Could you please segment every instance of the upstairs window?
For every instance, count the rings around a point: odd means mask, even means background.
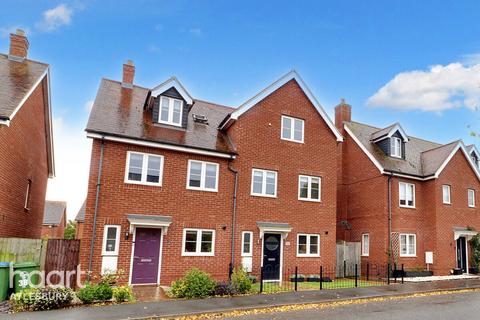
[[[159,118],[158,122],[160,123],[177,126],[181,126],[182,115],[183,109],[183,101],[177,99],[161,96],[160,99],[160,103]]]
[[[468,206],[472,208],[475,207],[475,190],[471,189],[468,189]]]
[[[390,141],[391,141],[391,156],[393,157],[402,158],[402,141],[400,138],[396,137],[392,137]]]
[[[401,182],[399,184],[399,191],[400,207],[405,207],[414,208],[415,206],[415,185],[413,184]]]
[[[277,172],[273,171],[264,170],[258,169],[252,169],[252,185],[251,194],[257,196],[272,197],[276,197],[277,187]]]
[[[218,169],[219,165],[216,163],[205,162],[201,161],[189,160],[188,165],[188,174],[187,189],[199,190],[206,191],[210,191],[214,192],[218,191]]]
[[[300,175],[299,178],[299,200],[310,201],[320,202],[321,177],[316,177]]]
[[[443,202],[445,204],[451,204],[451,187],[448,185],[444,185],[442,186]]]
[[[125,181],[127,183],[161,186],[162,182],[163,160],[163,156],[157,155],[134,152],[127,152],[127,167]]]
[[[304,142],[304,120],[286,116],[282,116],[281,139],[285,140],[302,143]]]

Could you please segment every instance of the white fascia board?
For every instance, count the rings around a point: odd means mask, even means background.
[[[478,156],[476,157],[480,157],[480,153],[476,146],[477,145],[472,144],[472,147],[469,153],[471,154],[474,153]]]
[[[50,146],[49,150],[50,150],[50,162],[51,167],[49,169],[49,178],[54,178],[55,176],[55,165],[54,148],[53,127],[52,116],[51,97],[50,74],[50,68],[48,67],[46,76],[47,78],[47,85],[48,95],[47,108],[48,118],[49,128],[47,128],[48,132],[48,142]]]
[[[365,147],[360,141],[348,127],[347,125],[344,125],[344,128],[346,132],[350,135],[355,142],[360,148],[367,156],[379,170],[381,174],[385,173],[383,167],[378,161]]]
[[[157,148],[187,153],[204,155],[209,156],[228,159],[235,159],[236,155],[224,153],[212,151],[197,149],[188,147],[178,146],[156,142],[145,141],[141,140],[132,139],[119,137],[94,133],[87,133],[87,138],[99,139],[103,139],[109,141],[119,142],[129,144]]]
[[[400,134],[404,140],[406,142],[410,141],[409,140],[408,136],[401,126],[400,124],[396,123],[394,127],[390,130],[386,136],[383,136],[378,138],[374,140],[371,141],[373,142],[377,142],[383,140],[387,138],[391,138],[396,131],[400,132]]]
[[[172,87],[176,89],[189,105],[193,104],[193,99],[186,89],[185,88],[179,81],[176,77],[171,77],[166,81],[152,89],[152,96],[156,96],[164,92]]]
[[[459,149],[462,150],[463,153],[475,174],[478,180],[480,181],[480,173],[473,162],[463,142],[459,141],[456,147],[455,147],[447,158],[436,172],[435,174],[435,178],[438,178],[441,173]]]
[[[8,127],[9,125],[10,127],[10,120],[0,120],[0,125],[3,125]]]
[[[258,103],[277,90],[289,81],[293,79],[297,82],[310,101],[314,106],[328,126],[334,134],[338,142],[342,142],[343,138],[318,101],[303,80],[295,70],[293,70],[288,73],[280,78],[251,98],[244,103],[237,109],[231,114],[230,119],[237,120],[240,116]]]

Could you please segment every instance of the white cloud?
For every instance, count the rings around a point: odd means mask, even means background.
[[[72,16],[74,12],[73,8],[70,7],[64,4],[61,4],[56,7],[47,10],[43,12],[43,19],[35,26],[40,30],[46,32],[50,32],[54,31],[63,26],[70,24],[72,20]]]
[[[56,177],[49,180],[47,191],[47,199],[52,200],[67,201],[67,207],[68,219],[74,219],[77,213],[86,197],[87,191],[90,160],[91,148],[91,140],[86,138],[82,127],[74,127],[65,125],[62,118],[53,118],[55,163],[56,169]]]
[[[189,30],[190,34],[191,34],[195,36],[199,37],[203,36],[203,32],[202,29],[198,28],[192,28]]]
[[[438,112],[449,109],[455,108],[466,107],[472,109],[477,109],[480,105],[480,64],[467,65],[457,62],[446,65],[436,65],[431,67],[427,70],[416,70],[399,73],[372,96],[368,99],[367,104],[371,106],[384,107],[403,110],[408,110],[419,109],[425,111],[433,111]]]

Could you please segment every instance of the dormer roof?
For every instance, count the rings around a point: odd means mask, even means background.
[[[386,138],[390,138],[391,137],[397,132],[401,135],[404,142],[408,142],[409,140],[408,136],[407,135],[399,123],[397,122],[385,128],[379,130],[371,134],[371,139],[373,142],[377,142]]]
[[[472,154],[475,153],[479,159],[480,157],[480,153],[477,147],[473,144],[472,145],[468,145],[466,148],[469,154]]]
[[[172,77],[167,80],[161,84],[155,87],[151,90],[151,95],[156,97],[157,96],[168,90],[172,87],[176,89],[179,94],[181,95],[188,105],[192,105],[194,101],[192,97],[185,88],[176,77]]]

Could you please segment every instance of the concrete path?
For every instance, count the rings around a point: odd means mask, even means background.
[[[389,286],[356,288],[333,290],[292,292],[267,295],[254,295],[229,298],[213,298],[201,300],[168,300],[164,301],[94,307],[81,307],[62,310],[58,310],[30,313],[21,313],[10,315],[1,315],[0,319],[43,320],[48,320],[119,319],[134,319],[154,317],[167,317],[192,314],[228,311],[242,309],[262,308],[285,305],[336,301],[350,299],[390,296],[422,292],[444,290],[453,290],[469,288],[480,288],[480,279],[465,279],[463,280],[455,280],[423,283],[393,284]]]

